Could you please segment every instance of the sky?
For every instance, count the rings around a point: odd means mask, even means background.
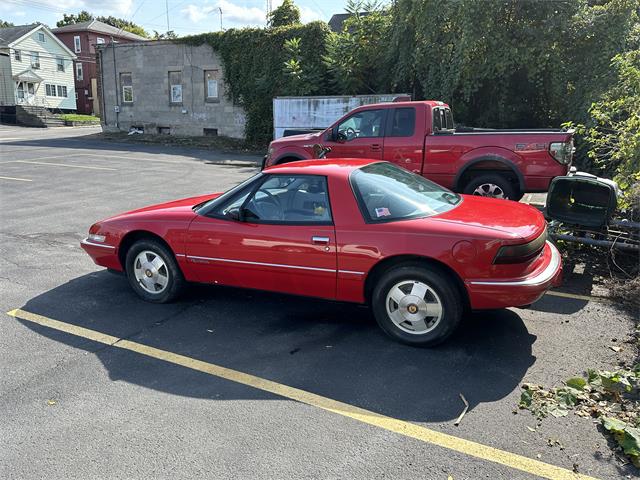
[[[169,27],[181,36],[205,32],[220,30],[220,8],[222,12],[222,25],[224,29],[248,26],[265,26],[266,20],[267,0],[36,0],[0,0],[0,19],[19,25],[40,22],[52,27],[62,18],[63,13],[77,13],[82,10],[86,10],[96,15],[110,15],[131,20],[152,34],[154,30],[161,32],[167,31],[166,4],[168,4]],[[303,23],[315,20],[328,21],[334,13],[343,13],[347,0],[293,0],[300,9]],[[281,4],[283,0],[272,0],[273,8]]]

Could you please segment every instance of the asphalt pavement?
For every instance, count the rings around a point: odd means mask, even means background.
[[[587,278],[573,298],[547,295],[529,310],[510,309],[471,314],[448,343],[435,349],[417,349],[398,344],[383,335],[366,307],[239,289],[194,284],[180,301],[167,305],[145,304],[134,295],[123,278],[96,267],[78,245],[93,222],[116,213],[172,199],[225,190],[256,172],[259,158],[208,151],[107,142],[85,137],[97,131],[91,128],[31,129],[0,125],[0,412],[0,479],[185,478],[374,478],[481,479],[574,478],[573,470],[592,477],[610,479],[636,474],[613,455],[606,440],[591,420],[573,416],[545,419],[539,427],[530,412],[516,410],[522,382],[553,386],[592,367],[610,369],[634,355],[626,343],[633,320],[607,302],[589,298]],[[469,401],[469,410],[458,427],[453,425],[463,408],[460,393]],[[609,345],[624,347],[615,353]]]

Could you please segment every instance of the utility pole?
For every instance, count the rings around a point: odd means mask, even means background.
[[[223,13],[221,7],[218,7],[219,12],[220,16],[220,30],[222,33],[223,29],[223,24],[222,17]]]
[[[168,12],[168,0],[165,0],[166,17],[167,27],[167,34],[170,30],[170,26]]]

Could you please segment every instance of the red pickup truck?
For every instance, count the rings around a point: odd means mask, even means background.
[[[439,101],[416,101],[366,105],[353,110],[325,130],[280,138],[271,142],[262,167],[293,161],[315,158],[318,145],[332,148],[327,158],[369,158],[389,161],[421,175],[457,192],[518,200],[526,192],[546,192],[551,180],[557,176],[566,175],[570,167],[573,154],[573,132],[556,129],[508,130],[481,129],[465,127],[455,128],[451,111],[448,105]]]

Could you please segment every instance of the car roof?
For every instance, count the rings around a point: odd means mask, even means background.
[[[352,171],[372,163],[377,163],[381,161],[374,159],[352,158],[333,158],[331,159],[318,159],[304,160],[286,163],[268,167],[263,170],[265,173],[276,174],[290,174],[329,175],[348,175]]]

